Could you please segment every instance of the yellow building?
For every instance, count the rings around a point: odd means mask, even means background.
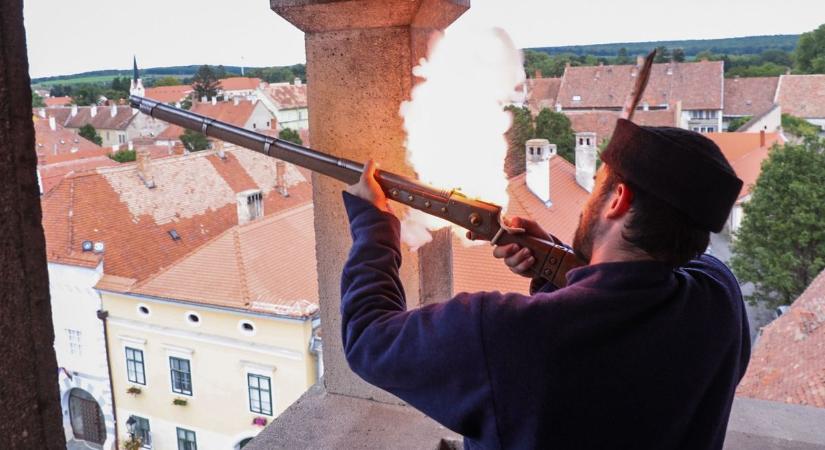
[[[105,275],[97,285],[106,316],[106,334],[118,433],[122,444],[130,430],[156,449],[238,449],[317,381],[321,371],[317,292],[312,205],[306,204],[230,229],[148,279],[141,281]]]

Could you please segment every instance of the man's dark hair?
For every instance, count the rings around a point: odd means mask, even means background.
[[[683,265],[703,253],[709,244],[710,233],[694,223],[683,213],[667,203],[623,178],[615,171],[606,166],[607,176],[600,194],[606,197],[620,183],[627,185],[633,194],[629,219],[622,233],[624,240],[659,261],[665,262],[675,268]]]

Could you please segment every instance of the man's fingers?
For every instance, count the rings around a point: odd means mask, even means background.
[[[373,159],[369,159],[364,167],[361,177],[361,182],[367,182],[370,180],[374,179],[376,164]]]
[[[535,257],[529,256],[521,262],[514,267],[511,267],[511,270],[515,273],[521,275],[525,275],[528,271],[535,263]]]
[[[520,247],[518,244],[512,243],[514,244],[509,244],[500,246],[496,246],[493,251],[494,257],[501,259],[510,257],[519,251]]]
[[[505,258],[505,264],[511,268],[515,268],[519,266],[526,260],[532,257],[530,250],[526,248],[521,249],[510,256]]]

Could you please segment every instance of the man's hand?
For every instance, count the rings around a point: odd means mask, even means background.
[[[531,276],[527,271],[535,263],[535,259],[528,248],[524,248],[514,243],[495,247],[493,253],[494,257],[505,260],[503,261],[513,273],[529,278]],[[531,220],[518,217],[514,217],[509,219],[505,218],[505,224],[512,228],[522,228],[526,234],[547,240],[556,241],[535,222]]]
[[[358,183],[351,185],[346,188],[346,192],[363,199],[371,203],[380,210],[386,212],[392,212],[388,204],[386,196],[375,178],[375,173],[377,165],[374,160],[370,159],[364,167],[362,174]]]

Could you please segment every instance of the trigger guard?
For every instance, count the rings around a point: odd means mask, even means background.
[[[505,232],[509,234],[520,234],[526,232],[525,228],[511,227],[505,224],[503,220],[503,217],[499,217],[499,229],[491,241],[490,240],[491,245],[495,246],[498,241]]]

